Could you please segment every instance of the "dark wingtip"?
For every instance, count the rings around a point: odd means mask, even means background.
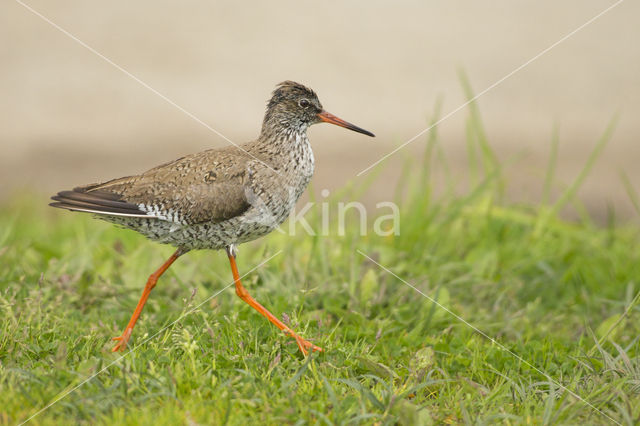
[[[55,202],[53,202],[49,203],[49,206],[57,208],[67,208],[63,202],[57,201]],[[54,197],[51,198],[54,199]]]
[[[97,191],[89,192],[82,188],[76,188],[75,190],[69,191],[61,191],[51,197],[52,202],[49,205],[56,208],[60,208],[75,211],[92,212],[98,214],[113,214],[135,216],[146,216],[146,213],[140,210],[136,204],[130,203],[121,199],[118,194],[111,193],[104,191]]]

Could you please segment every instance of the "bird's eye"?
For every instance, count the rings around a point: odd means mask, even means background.
[[[299,106],[305,108],[309,106],[310,104],[308,100],[306,99],[301,99],[299,102]]]

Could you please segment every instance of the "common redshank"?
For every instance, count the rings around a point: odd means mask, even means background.
[[[322,122],[331,123],[370,136],[374,135],[325,111],[314,91],[298,83],[286,81],[277,86],[268,102],[260,135],[256,140],[242,145],[209,150],[186,156],[136,175],[79,187],[53,195],[51,206],[76,211],[92,213],[99,218],[136,231],[153,240],[178,248],[165,263],[149,277],[136,308],[122,335],[113,339],[117,341],[113,351],[124,350],[151,291],[160,277],[177,258],[191,250],[200,249],[225,249],[230,263],[236,294],[286,334],[294,338],[300,350],[305,354],[322,349],[301,337],[254,299],[242,285],[236,262],[236,246],[268,234],[285,220],[310,181],[314,170],[314,157],[307,135],[308,126]]]

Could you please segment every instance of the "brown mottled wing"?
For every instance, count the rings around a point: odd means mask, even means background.
[[[103,183],[76,188],[72,191],[62,191],[52,198],[55,202],[52,206],[71,210],[118,216],[155,218],[162,220],[186,224],[195,224],[209,221],[218,222],[240,215],[249,208],[245,187],[248,179],[246,165],[248,160],[244,152],[233,147],[220,150],[211,150],[188,156],[157,167],[140,175],[121,178]]]

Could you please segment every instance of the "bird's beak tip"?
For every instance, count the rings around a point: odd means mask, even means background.
[[[318,113],[318,117],[321,121],[329,123],[343,127],[356,132],[364,134],[371,137],[375,137],[375,135],[368,131],[343,120],[324,110]]]

